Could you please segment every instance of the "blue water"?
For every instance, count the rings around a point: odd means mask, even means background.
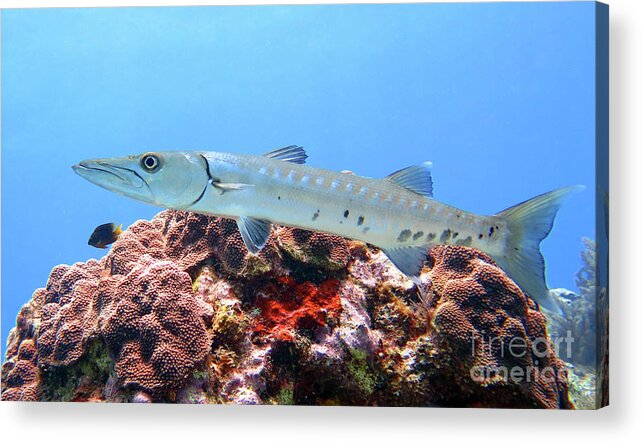
[[[477,213],[492,213],[559,186],[585,184],[588,190],[572,198],[560,211],[554,230],[543,244],[549,286],[575,289],[574,274],[580,267],[581,236],[594,237],[594,3],[482,4],[383,5],[5,10],[2,14],[2,348],[19,309],[46,280],[53,265],[101,257],[105,252],[86,245],[93,228],[108,221],[128,225],[141,218],[150,218],[161,210],[105,191],[76,176],[69,167],[84,158],[116,156],[153,150],[190,149],[219,150],[257,154],[293,143],[307,147],[309,165],[379,177],[417,162],[432,160],[436,199]]]

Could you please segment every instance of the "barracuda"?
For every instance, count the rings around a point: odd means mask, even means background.
[[[252,253],[258,253],[267,241],[273,223],[334,234],[368,243],[381,248],[391,261],[407,276],[416,278],[420,273],[429,247],[440,244],[469,246],[488,253],[519,286],[539,304],[551,310],[560,310],[549,297],[546,281],[544,261],[539,248],[540,243],[550,232],[556,214],[564,197],[583,188],[579,186],[563,188],[549,192],[490,216],[476,215],[439,202],[432,198],[432,179],[428,162],[400,170],[382,179],[367,178],[344,172],[337,172],[309,167],[304,164],[307,156],[302,147],[290,146],[259,156],[214,152],[154,152],[119,158],[87,160],[71,167],[80,175],[91,182],[108,190],[157,206],[236,219],[244,242]]]

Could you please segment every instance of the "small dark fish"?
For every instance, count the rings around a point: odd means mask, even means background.
[[[114,243],[122,232],[121,228],[122,224],[117,227],[116,228],[114,223],[107,223],[99,226],[94,230],[89,239],[88,244],[94,247],[104,249],[110,244]]]

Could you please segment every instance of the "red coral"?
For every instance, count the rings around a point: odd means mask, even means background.
[[[258,334],[268,334],[280,339],[291,340],[293,331],[304,329],[312,331],[318,328],[324,327],[331,322],[337,323],[342,309],[339,294],[340,281],[333,279],[328,279],[317,285],[310,282],[297,283],[292,277],[279,277],[275,283],[269,283],[259,290],[261,296],[254,304],[261,310],[260,319],[254,329]]]

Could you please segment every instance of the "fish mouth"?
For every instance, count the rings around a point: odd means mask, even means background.
[[[125,167],[119,166],[104,160],[86,160],[72,166],[74,172],[91,182],[106,189],[117,192],[127,192],[127,190],[144,188],[143,187],[148,185],[136,171]]]

